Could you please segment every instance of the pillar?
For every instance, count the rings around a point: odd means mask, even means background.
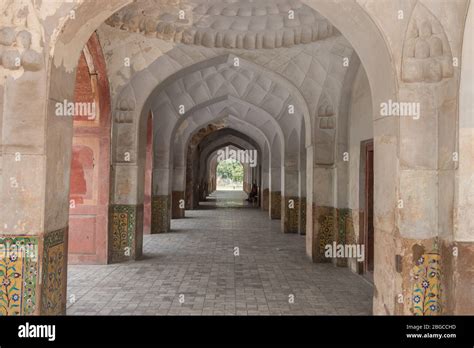
[[[5,70],[7,77],[0,85],[0,118],[2,122],[1,184],[0,221],[0,268],[3,272],[2,277],[2,291],[0,295],[0,315],[56,315],[65,314],[66,302],[69,195],[72,135],[72,118],[55,116],[55,108],[56,100],[73,100],[74,71],[69,74],[64,74],[64,85],[69,86],[67,96],[63,95],[59,98],[53,93],[50,100],[46,99],[47,71],[43,64],[35,71],[19,70],[15,79],[8,76],[8,69]],[[42,48],[38,45],[35,50],[42,52]]]
[[[139,170],[138,166],[134,164],[116,163],[112,167],[112,177],[115,184],[115,188],[111,199],[112,203],[109,207],[108,246],[108,262],[113,263],[139,259],[142,255],[144,212],[144,199],[145,193],[144,188],[141,195],[138,194],[139,190],[138,174]],[[144,187],[145,180],[143,180],[143,186]]]
[[[313,169],[313,176],[312,181],[313,191],[311,217],[312,226],[308,229],[306,234],[307,254],[313,262],[331,262],[331,259],[325,257],[325,246],[332,244],[335,239],[337,227],[337,211],[334,200],[334,168],[317,165]]]
[[[171,173],[169,168],[157,168],[153,170],[153,188],[152,205],[151,234],[170,232],[171,220],[171,195],[169,192],[170,177]]]
[[[171,196],[171,218],[174,219],[185,218],[185,198],[186,176],[186,167],[175,167],[173,174],[173,188]]]

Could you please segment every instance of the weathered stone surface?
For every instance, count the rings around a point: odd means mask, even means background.
[[[26,49],[29,49],[31,45],[32,37],[31,33],[25,30],[21,30],[23,31],[18,32],[16,36],[16,40],[17,44]]]
[[[41,54],[33,50],[27,49],[22,55],[21,60],[22,66],[23,66],[25,70],[33,71],[37,71],[41,69],[42,67],[42,60],[43,58]]]
[[[7,69],[15,70],[20,69],[21,65],[21,56],[18,50],[10,49],[3,51],[2,58],[2,65]]]
[[[14,28],[10,27],[5,27],[0,29],[0,44],[5,46],[9,46],[12,45],[15,39],[15,32]]]

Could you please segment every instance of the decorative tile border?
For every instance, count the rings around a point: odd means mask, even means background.
[[[328,263],[333,261],[325,257],[325,249],[326,245],[331,244],[335,241],[337,222],[337,213],[335,208],[331,207],[319,206],[315,206],[313,212],[313,218],[314,224],[316,224],[314,233],[316,233],[315,240],[315,254],[312,258],[317,262]]]
[[[285,205],[284,206],[285,211],[284,220],[284,233],[298,233],[299,225],[299,210],[300,208],[299,197],[285,197],[283,200]],[[293,204],[290,204],[292,200]]]
[[[311,233],[315,233],[314,246],[315,255],[313,257],[316,262],[335,262],[336,266],[344,267],[348,267],[348,259],[339,257],[334,261],[325,257],[325,251],[326,245],[330,245],[334,242],[344,245],[349,244],[356,244],[356,242],[352,210],[348,208],[338,208],[322,206],[315,206],[313,203],[313,227],[314,231],[308,231]]]
[[[440,287],[441,281],[441,258],[439,253],[436,250],[432,252],[423,254],[417,261],[412,270],[413,278],[414,282],[412,292],[412,301],[413,305],[412,310],[415,315],[437,315],[441,314],[441,291]]]
[[[65,236],[67,232],[67,226],[66,228],[44,234],[43,251],[42,278],[41,309],[41,315],[58,315],[65,314],[66,304],[65,299],[67,260],[67,247],[65,243]]]
[[[38,237],[34,236],[1,236],[0,242],[0,315],[31,315],[35,313],[37,305],[38,246]]]
[[[152,206],[151,229],[151,234],[154,234],[168,232],[170,229],[170,195],[160,195],[158,196],[152,196]]]
[[[300,211],[299,220],[300,218],[299,225],[299,232],[301,235],[305,235],[306,233],[306,213],[307,215],[306,208],[307,210],[306,201],[306,197],[302,197],[300,200]]]
[[[281,219],[281,192],[279,191],[271,191],[270,194],[271,201],[270,214],[271,219]]]
[[[262,210],[267,211],[269,210],[269,189],[267,188],[263,190],[262,195],[262,207],[261,205]]]
[[[344,244],[342,245],[350,244],[354,244],[355,237],[354,236],[354,230],[352,217],[352,213],[351,209],[347,208],[341,208],[337,210],[337,216],[338,224],[337,229],[336,240],[337,244]],[[337,258],[336,261],[337,266],[343,267],[347,267],[348,263],[348,258]]]
[[[135,235],[137,224],[137,206],[133,205],[111,205],[109,215],[109,262],[118,262],[133,259],[135,255]]]

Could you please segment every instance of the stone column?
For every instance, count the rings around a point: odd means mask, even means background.
[[[186,176],[186,167],[175,167],[173,175],[173,187],[171,203],[171,218],[174,219],[185,218],[185,198]]]
[[[337,227],[337,211],[334,205],[334,169],[330,167],[317,165],[313,169],[313,187],[312,219],[311,217],[312,224],[311,228],[306,233],[307,251],[308,256],[315,262],[331,262],[330,258],[325,257],[325,249],[326,245],[330,245],[335,239]]]
[[[6,67],[7,78],[0,81],[0,115],[2,131],[1,177],[0,236],[0,270],[5,270],[1,277],[3,290],[0,296],[0,315],[29,315],[33,314],[52,315],[65,314],[66,305],[67,257],[68,233],[69,188],[72,136],[72,118],[55,116],[55,101],[64,101],[52,93],[50,101],[46,99],[47,71],[44,67],[42,53],[38,53],[40,64],[33,72],[20,66],[14,79],[8,76],[8,68]],[[65,82],[73,86],[75,71],[65,75]],[[41,47],[35,47],[35,52],[42,52]],[[66,99],[73,100],[72,92]],[[11,28],[14,36],[18,30]]]
[[[170,172],[169,168],[158,168],[153,170],[153,185],[152,208],[151,230],[151,234],[170,232],[171,220],[171,195],[168,191],[169,187]]]
[[[444,257],[443,271],[445,276],[443,295],[444,307],[444,314],[468,315],[474,313],[474,300],[472,282],[474,278],[474,271],[472,266],[474,262],[474,189],[474,134],[474,98],[471,97],[474,84],[474,67],[471,62],[474,58],[474,9],[471,3],[469,7],[465,25],[462,53],[462,63],[460,80],[459,111],[458,162],[455,168],[454,205],[454,221],[456,221],[451,238],[445,237],[442,242],[441,253]]]
[[[115,163],[112,167],[112,176],[115,188],[112,197],[112,203],[109,208],[108,247],[108,262],[113,263],[139,259],[142,255],[144,209],[143,202],[144,196],[144,192],[138,197],[139,186],[138,177],[139,168],[136,164]]]

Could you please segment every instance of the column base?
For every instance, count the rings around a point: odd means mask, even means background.
[[[0,310],[0,315],[64,315],[66,311],[67,267],[67,241],[68,227],[61,229],[38,236],[28,235],[0,235],[0,269],[5,271],[2,277],[2,290],[0,294],[1,303]]]
[[[284,233],[298,233],[299,227],[299,210],[300,208],[299,197],[284,197],[282,200],[282,204],[281,208],[284,213],[282,221],[282,229]]]
[[[114,263],[138,259],[142,257],[143,234],[143,205],[110,205],[109,222],[109,263]]]
[[[262,191],[262,200],[261,209],[265,211],[268,211],[269,209],[269,189],[267,188]]]
[[[311,255],[310,256],[313,262],[326,263],[332,262],[332,258],[325,256],[326,245],[331,245],[335,241],[336,227],[336,210],[334,207],[320,206],[313,204],[313,227],[312,231],[308,231],[308,233],[312,233]]]
[[[161,195],[157,196],[152,196],[152,209],[151,230],[151,234],[165,233],[170,231],[170,223],[171,218],[170,211],[171,213],[170,201],[171,199],[170,195]]]
[[[270,193],[270,218],[273,219],[281,219],[281,192],[279,191],[273,191],[271,192]]]

